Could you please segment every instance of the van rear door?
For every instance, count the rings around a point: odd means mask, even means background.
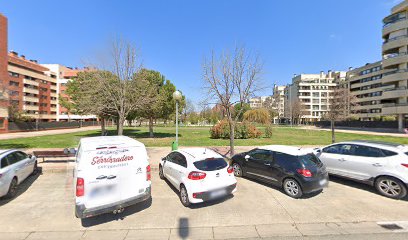
[[[142,194],[144,194],[146,190],[150,185],[150,181],[147,180],[147,168],[149,164],[146,149],[143,147],[129,147],[129,152],[133,157],[132,161],[127,161],[126,167],[120,168],[120,175],[118,176],[118,180],[120,185],[121,197],[124,200],[137,197]]]
[[[134,158],[129,148],[124,147],[122,148],[117,148],[114,146],[109,147],[101,147],[94,150],[86,151],[81,158],[79,165],[78,177],[84,178],[85,198],[85,207],[89,209],[111,204],[121,200],[120,177],[124,168],[125,170],[129,164]]]

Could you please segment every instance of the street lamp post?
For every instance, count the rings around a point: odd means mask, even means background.
[[[173,98],[176,102],[176,138],[175,142],[176,144],[176,148],[178,148],[178,111],[179,113],[178,108],[178,104],[181,99],[182,99],[182,95],[180,91],[176,90],[173,94]]]

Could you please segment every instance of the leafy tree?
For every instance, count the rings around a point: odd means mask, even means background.
[[[31,121],[34,119],[28,116],[24,115],[24,112],[20,110],[18,105],[16,104],[10,104],[8,107],[8,117],[10,122],[26,122]]]
[[[71,101],[67,98],[59,94],[59,104],[67,110],[68,121],[70,121],[70,114],[75,112],[76,110],[76,105]]]
[[[238,103],[234,105],[234,117],[237,117],[239,122],[243,120],[244,113],[251,109],[250,104],[248,103]]]
[[[247,121],[254,122],[262,124],[270,124],[271,120],[269,113],[267,109],[259,108],[261,109],[255,109],[249,110],[243,114],[243,119]]]

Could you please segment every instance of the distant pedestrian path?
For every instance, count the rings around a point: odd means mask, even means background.
[[[100,126],[90,126],[88,127],[77,128],[67,129],[60,129],[48,130],[40,131],[20,132],[10,133],[0,134],[0,140],[14,139],[21,138],[33,137],[50,135],[71,133],[91,130],[100,129]]]
[[[336,128],[335,132],[349,133],[358,134],[370,135],[383,136],[399,137],[403,137],[407,138],[408,136],[408,134],[406,133],[391,133],[379,131],[377,131],[374,129],[367,129],[361,130],[356,128],[354,129],[343,129],[345,128],[340,129]],[[331,129],[329,128],[321,128],[313,126],[301,126],[298,128],[307,130],[326,131],[331,131]]]

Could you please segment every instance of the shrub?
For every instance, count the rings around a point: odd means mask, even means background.
[[[396,121],[396,117],[394,116],[383,116],[382,119],[382,121]]]
[[[271,125],[268,125],[265,130],[265,137],[270,138],[272,137],[272,129],[273,129]]]
[[[235,128],[235,134],[233,138],[238,139],[259,138],[262,134],[262,132],[249,122],[244,122],[240,123],[236,123]],[[218,123],[213,126],[210,130],[210,132],[211,138],[216,139],[229,139],[230,135],[230,131],[228,121],[224,119]]]

